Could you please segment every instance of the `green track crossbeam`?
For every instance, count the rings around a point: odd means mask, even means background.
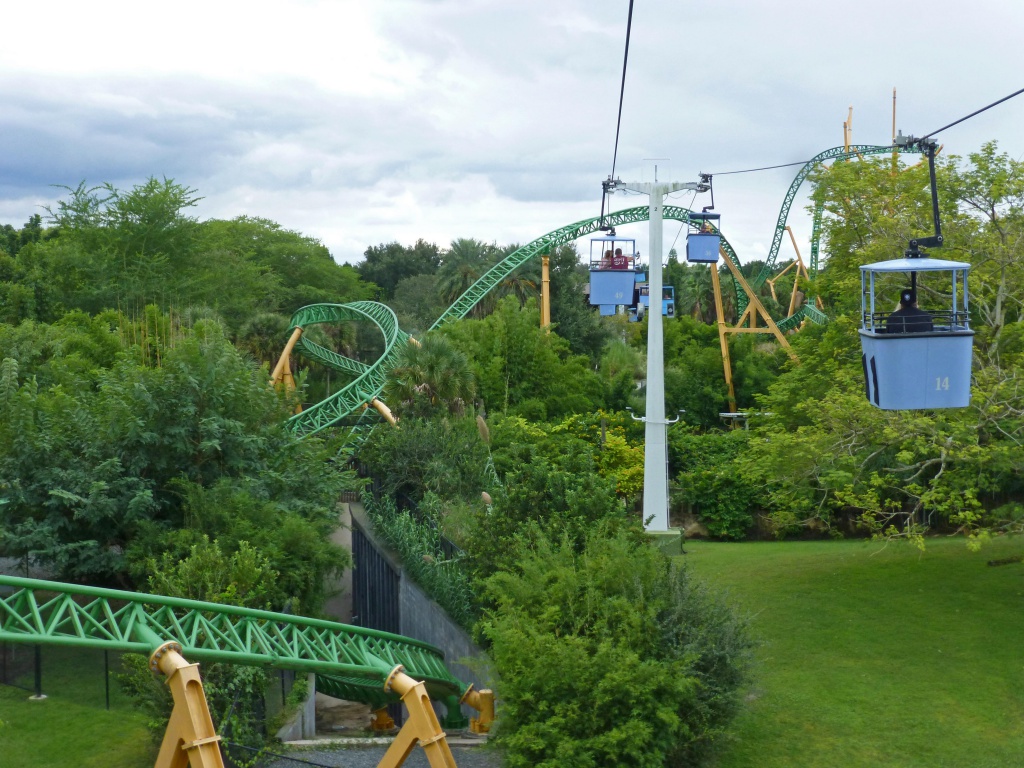
[[[150,654],[160,642],[172,640],[181,645],[183,655],[193,661],[219,662],[317,673],[317,690],[349,700],[360,701],[378,707],[398,699],[384,692],[383,685],[390,671],[400,663],[410,677],[424,682],[431,697],[446,702],[462,696],[469,687],[450,674],[444,662],[443,653],[432,645],[398,635],[322,620],[184,599],[0,575],[0,641],[84,647]]]

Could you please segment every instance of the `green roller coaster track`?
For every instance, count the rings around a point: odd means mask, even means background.
[[[343,305],[312,304],[297,311],[291,320],[291,328],[356,319],[370,320],[378,326],[384,338],[384,354],[370,366],[342,356],[301,338],[297,348],[313,359],[357,378],[333,395],[290,419],[289,428],[302,435],[313,434],[336,424],[362,410],[382,392],[386,376],[408,336],[400,330],[393,312],[384,305],[366,301]],[[553,231],[518,249],[489,270],[462,294],[432,325],[431,330],[466,316],[484,297],[524,263],[555,248],[595,233],[604,225],[617,227],[649,220],[649,207],[641,206],[611,213],[602,218],[586,219]],[[759,288],[774,271],[789,214],[799,189],[815,167],[829,160],[844,161],[854,157],[893,152],[892,146],[853,145],[849,148],[835,147],[820,153],[802,166],[791,184],[781,207],[768,257],[761,271],[751,284],[754,289]],[[805,319],[819,324],[827,321],[826,316],[809,301],[795,314],[776,323],[783,332],[797,328]],[[814,215],[809,270],[814,275],[818,269],[822,208],[816,207]],[[663,218],[689,224],[692,211],[678,206],[664,206]],[[721,243],[723,252],[739,267],[740,262],[731,244],[723,237]],[[356,436],[376,419],[362,414],[352,433]],[[746,293],[737,286],[737,309],[742,314],[748,303]],[[919,151],[900,147],[897,152]]]
[[[408,675],[425,683],[429,696],[446,704],[449,725],[465,725],[457,703],[469,687],[451,675],[445,665],[443,653],[432,645],[398,635],[322,620],[184,599],[0,575],[0,588],[12,593],[0,596],[0,641],[45,645],[75,646],[148,654],[168,639],[179,643],[186,659],[203,662],[218,662],[316,673],[317,690],[342,699],[363,702],[377,708],[399,700],[383,688],[389,672],[401,663]]]
[[[400,330],[393,312],[386,306],[371,301],[342,305],[311,305],[300,309],[293,316],[289,330],[316,324],[358,319],[369,320],[377,326],[384,338],[384,352],[376,362],[368,366],[332,352],[301,338],[296,348],[318,361],[356,376],[355,380],[325,400],[294,416],[289,421],[289,427],[301,435],[311,435],[333,425],[361,410],[382,392],[386,377],[408,335]],[[471,286],[439,317],[429,330],[434,330],[454,320],[463,318],[492,290],[514,271],[530,259],[600,230],[603,219],[599,217],[571,224],[549,233],[518,249],[489,270]],[[649,207],[642,206],[619,211],[605,216],[603,223],[612,226],[620,226],[649,220]],[[691,211],[679,206],[664,206],[663,218],[689,223]],[[721,243],[723,251],[737,266],[740,262],[734,250],[723,236]]]
[[[851,145],[848,150],[844,147],[835,147],[821,152],[802,166],[789,187],[780,210],[768,256],[761,271],[750,284],[754,289],[759,288],[774,273],[779,251],[785,234],[786,222],[799,189],[810,174],[817,166],[829,160],[844,161],[858,156],[891,153],[895,150],[892,146],[865,145]],[[811,251],[808,268],[812,275],[818,271],[819,261],[819,250],[822,210],[820,206],[815,207],[811,243]],[[916,146],[914,148],[902,147],[895,148],[897,152],[921,152]],[[745,308],[746,300],[744,296],[741,300]]]

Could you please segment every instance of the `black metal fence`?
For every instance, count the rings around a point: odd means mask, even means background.
[[[34,682],[37,658],[40,654],[39,649],[35,646],[13,643],[6,643],[0,642],[0,685],[11,686],[35,693],[36,687]]]
[[[359,626],[398,634],[400,630],[399,600],[400,596],[400,574],[384,556],[378,552],[370,540],[357,525],[352,528],[353,580],[353,623]]]

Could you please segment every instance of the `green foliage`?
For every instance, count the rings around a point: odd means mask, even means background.
[[[616,494],[616,477],[600,475],[594,456],[594,450],[582,440],[563,431],[542,436],[539,444],[520,443],[504,444],[512,431],[530,430],[522,420],[505,420],[493,430],[494,461],[503,485],[493,493],[493,505],[478,516],[466,547],[472,556],[472,566],[477,574],[488,574],[495,568],[514,568],[515,545],[522,538],[538,533],[561,536],[581,548],[589,531],[600,524],[611,530],[629,529],[635,533],[639,530],[640,519],[627,514],[622,501]]]
[[[283,228],[277,223],[261,218],[242,216],[229,221],[213,220],[202,223],[199,235],[199,249],[219,280],[225,281],[220,292],[201,297],[201,302],[218,308],[233,329],[251,318],[255,310],[289,315],[300,307],[314,303],[339,303],[371,298],[372,287],[360,281],[358,273],[353,267],[336,263],[327,248],[315,239]]]
[[[362,283],[353,267],[336,264],[327,249],[315,240],[287,230],[268,220],[243,216],[230,221],[200,222],[187,214],[199,201],[196,191],[166,179],[150,179],[126,192],[107,184],[89,189],[84,182],[73,188],[65,187],[68,196],[48,211],[55,228],[43,232],[35,218],[13,237],[19,244],[0,257],[0,321],[15,324],[27,318],[52,323],[68,309],[80,309],[93,314],[111,308],[139,315],[147,304],[156,304],[165,312],[173,308],[210,307],[234,331],[255,312],[291,313],[300,306],[320,301],[335,302],[369,298],[372,286]]]
[[[511,410],[528,400],[542,400],[547,418],[559,418],[568,414],[595,410],[603,401],[603,386],[586,358],[572,355],[565,341],[555,334],[545,332],[539,328],[539,314],[535,307],[521,309],[515,297],[508,297],[499,303],[493,314],[483,319],[448,325],[443,332],[471,361],[479,395],[491,410]]]
[[[395,297],[399,284],[413,277],[435,274],[441,261],[441,253],[437,246],[420,239],[412,247],[405,247],[395,242],[368,247],[364,254],[364,261],[359,263],[356,268],[362,279],[378,286],[383,294],[381,300],[386,301]]]
[[[502,710],[498,736],[506,746],[508,766],[649,766],[693,764],[719,736],[736,710],[751,647],[742,622],[653,547],[638,543],[624,533],[610,534],[599,527],[588,535],[582,548],[537,534],[532,545],[520,545],[515,554],[515,569],[495,574],[486,581],[487,595],[494,605],[480,625],[499,675]]]
[[[268,558],[245,541],[239,541],[237,551],[229,556],[223,552],[217,541],[212,542],[204,533],[199,542],[191,546],[188,556],[182,559],[169,552],[164,552],[159,559],[149,558],[146,562],[146,569],[149,574],[149,588],[154,594],[269,609],[275,604],[270,595],[276,591],[275,582],[280,574],[271,568]]]
[[[359,456],[379,483],[381,492],[389,497],[403,492],[418,501],[428,490],[446,499],[476,499],[490,484],[485,475],[488,454],[487,447],[480,435],[474,417],[465,416],[460,418],[404,419],[397,429],[376,429],[360,449]]]
[[[127,332],[131,325],[122,319],[114,332],[109,324],[115,317],[89,319],[73,314],[56,327],[29,323],[14,329],[0,326],[0,334],[13,339],[10,361],[2,367],[4,407],[0,412],[0,474],[9,503],[2,508],[3,550],[11,556],[32,558],[53,568],[59,578],[126,584],[136,564],[165,550],[170,532],[183,528],[226,541],[265,542],[279,572],[298,567],[298,576],[282,580],[305,607],[318,609],[324,574],[345,561],[321,552],[323,538],[337,524],[333,507],[339,489],[353,480],[327,465],[322,443],[298,440],[283,427],[289,406],[267,387],[264,375],[226,340],[220,327],[205,320],[192,327],[143,336]],[[216,495],[216,504],[200,505],[205,488]],[[179,532],[182,556],[195,543]],[[167,325],[158,313],[147,320],[154,329]]]
[[[385,401],[391,403],[398,416],[429,416],[434,413],[462,414],[473,400],[475,388],[472,370],[465,354],[455,348],[447,338],[438,334],[429,334],[418,344],[408,343],[400,352],[394,368],[389,373],[385,391]]]
[[[690,511],[699,516],[711,535],[717,538],[744,539],[754,523],[754,514],[764,489],[742,472],[737,460],[748,447],[750,433],[744,430],[699,434],[675,429],[669,439],[670,465],[678,469],[675,479],[675,499],[683,503]]]

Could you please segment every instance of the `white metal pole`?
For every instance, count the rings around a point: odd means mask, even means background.
[[[664,346],[662,304],[662,267],[663,201],[666,187],[655,182],[650,184],[649,241],[649,288],[645,450],[644,495],[643,516],[647,531],[668,531],[667,425],[665,418],[664,379]]]
[[[620,183],[623,189],[649,194],[649,254],[648,283],[649,303],[647,315],[648,328],[645,433],[644,491],[643,514],[646,530],[664,532],[669,531],[669,516],[667,422],[665,416],[662,255],[663,243],[663,203],[665,194],[686,189],[695,189],[697,185],[671,182],[659,184],[656,180],[652,183]]]

